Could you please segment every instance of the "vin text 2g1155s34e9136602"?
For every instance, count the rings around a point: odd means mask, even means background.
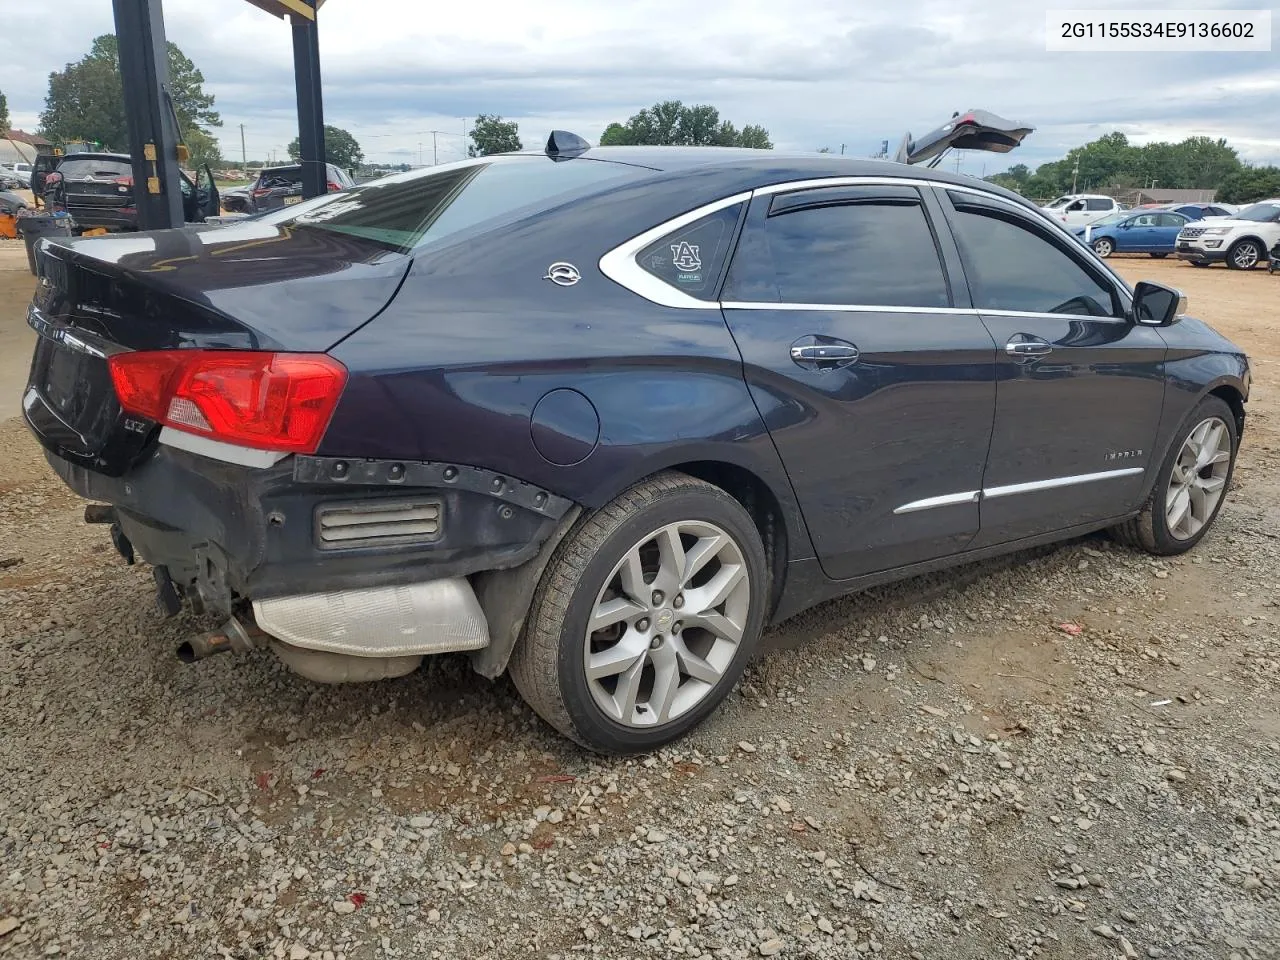
[[[1157,555],[1191,549],[1213,523],[1231,479],[1251,380],[1245,355],[1202,322],[1185,316],[1181,295],[1157,284],[1126,285],[1063,227],[1014,194],[973,179],[897,163],[715,148],[597,148],[558,132],[542,152],[479,158],[391,177],[236,224],[43,245],[31,322],[39,334],[23,412],[54,470],[91,505],[86,518],[110,525],[116,547],[153,565],[161,607],[171,615],[186,605],[226,620],[226,627],[183,644],[185,658],[264,645],[302,674],[327,683],[403,675],[432,653],[467,651],[482,675],[509,673],[534,710],[562,732],[599,751],[642,751],[677,738],[713,710],[735,683],[764,626],[827,598],[897,578],[1105,528]]]

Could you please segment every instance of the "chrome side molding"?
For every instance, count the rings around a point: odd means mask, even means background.
[[[979,491],[966,491],[926,498],[906,503],[894,509],[893,514],[903,514],[1009,496],[1137,475],[1146,472],[1144,467],[1133,467],[1086,474],[1057,477],[1035,481],[984,488]]]

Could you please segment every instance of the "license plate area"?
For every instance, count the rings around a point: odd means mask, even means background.
[[[286,205],[291,205],[301,203],[302,197],[298,196],[287,196],[283,198],[283,203]]]

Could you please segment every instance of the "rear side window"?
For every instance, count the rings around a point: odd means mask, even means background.
[[[291,187],[300,185],[302,180],[301,167],[293,167],[261,171],[258,187],[263,189],[270,188]]]
[[[920,203],[896,199],[783,209],[765,220],[765,230],[781,302],[812,304],[899,306],[928,308],[950,306],[949,292],[932,232]]]
[[[1159,220],[1159,226],[1166,227],[1182,227],[1187,221],[1187,217],[1174,213],[1165,213],[1160,215]]]
[[[1034,313],[1111,317],[1117,314],[1114,291],[1064,250],[1012,215],[1005,216],[983,208],[957,205],[954,226],[976,308]]]
[[[1113,201],[1106,199],[1096,198],[1098,199],[1090,199],[1086,200],[1086,206],[1089,211],[1105,211],[1113,209],[1115,205]]]
[[[551,205],[555,199],[591,187],[625,182],[652,175],[649,169],[584,158],[558,162],[546,156],[524,156],[462,161],[398,175],[332,194],[289,208],[284,214],[262,218],[267,223],[296,224],[363,238],[403,253],[485,222],[498,220]]]
[[[679,290],[700,299],[709,300],[714,298],[716,287],[743,205],[736,204],[731,207],[715,212],[671,233],[647,247],[638,254],[637,261],[644,270]]]

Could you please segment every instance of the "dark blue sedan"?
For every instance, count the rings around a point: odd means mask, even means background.
[[[1132,287],[1021,196],[971,177],[884,161],[719,148],[599,147],[556,133],[544,151],[478,158],[386,178],[235,224],[41,244],[30,321],[38,336],[22,412],[56,473],[91,504],[85,520],[108,525],[120,554],[152,565],[160,610],[217,615],[226,626],[182,644],[182,658],[267,647],[301,675],[326,683],[408,674],[428,655],[463,652],[490,679],[507,671],[537,714],[578,742],[609,753],[648,750],[688,732],[732,690],[767,625],[846,592],[1101,529],[1157,556],[1187,552],[1209,531],[1229,489],[1251,383],[1245,354],[1186,310],[1178,291],[1150,282]]]
[[[1177,235],[1190,218],[1181,214],[1163,211],[1151,211],[1141,212],[1127,211],[1073,230],[1074,234],[1103,259],[1115,253],[1147,253],[1156,258],[1163,258],[1174,252]]]

